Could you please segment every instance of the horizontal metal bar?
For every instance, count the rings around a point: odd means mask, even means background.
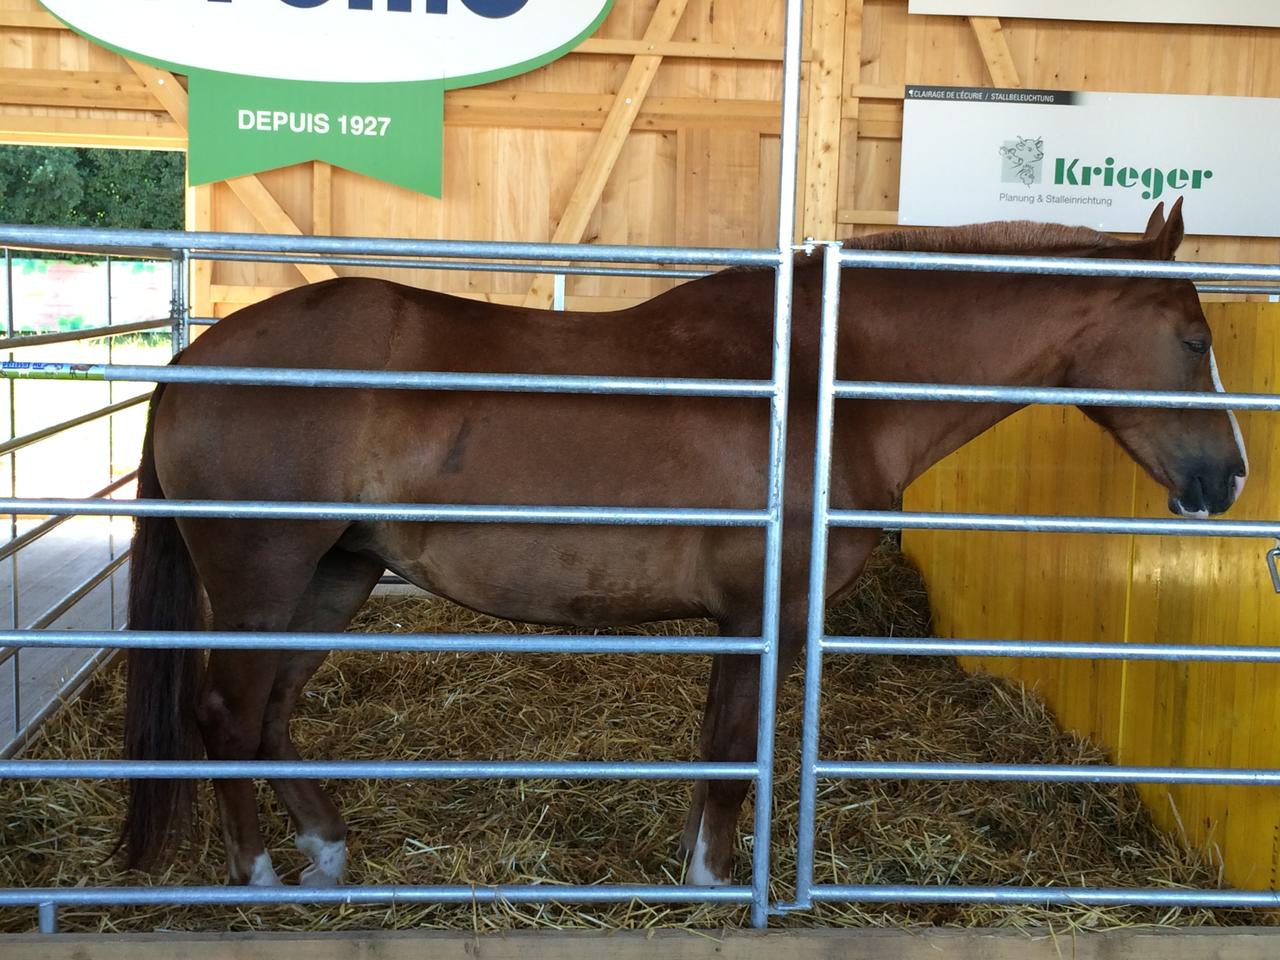
[[[755,780],[758,769],[756,763],[620,761],[295,761],[266,760],[172,761],[20,760],[0,761],[0,779],[171,779],[176,778],[223,779],[372,779],[419,780],[488,779],[712,780]]]
[[[1280,286],[1274,285],[1255,285],[1240,283],[1197,283],[1198,292],[1204,294],[1247,294],[1273,296],[1280,295]]]
[[[33,363],[0,361],[0,377],[15,379],[35,379],[252,385],[257,386],[362,389],[396,389],[497,392],[738,397],[770,398],[776,390],[771,380],[587,376],[320,369],[235,367],[184,365],[130,365],[59,363]]]
[[[269,519],[497,523],[710,526],[762,526],[772,518],[768,510],[729,509],[433,504],[361,504],[341,502],[182,500],[97,500],[0,498],[0,514],[189,517],[243,519]]]
[[[880,904],[935,903],[1019,905],[1142,906],[1219,908],[1280,908],[1280,892],[1245,890],[1197,890],[1154,888],[1099,888],[987,886],[853,885],[816,885],[809,890],[813,901],[829,903],[875,903]]]
[[[1267,769],[1194,768],[1044,764],[861,762],[819,761],[814,767],[818,777],[833,779],[884,780],[949,780],[995,782],[1046,783],[1190,784],[1236,786],[1280,786],[1280,770]]]
[[[69,678],[58,691],[15,735],[8,745],[0,751],[0,760],[7,760],[23,750],[35,737],[43,723],[77,695],[80,691],[92,678],[101,665],[115,655],[112,650],[100,649]]]
[[[578,276],[608,276],[683,279],[693,279],[707,276],[707,271],[695,271],[615,267],[561,266],[520,263],[496,263],[485,261],[368,257],[302,256],[294,254],[250,254],[211,252],[193,255],[192,259],[225,262],[278,263],[406,269],[431,269],[524,274],[560,274]]]
[[[549,903],[597,904],[636,901],[658,903],[750,903],[752,890],[747,886],[697,887],[670,885],[643,885],[575,886],[548,884],[500,886],[357,886],[325,888],[293,886],[259,887],[56,887],[0,890],[0,907],[33,907],[45,902],[61,906],[148,906],[320,904],[353,905],[398,904],[503,903],[524,904]]]
[[[130,398],[15,438],[0,444],[0,456],[6,455],[71,429],[99,419],[113,415],[131,407],[147,402],[151,394],[144,394]]]
[[[828,636],[821,639],[823,651],[836,654],[879,654],[921,656],[954,656],[1191,662],[1259,663],[1280,663],[1280,647],[1266,646],[1149,644],[1044,641],[1013,641],[978,639],[862,637]]]
[[[62,515],[44,522],[0,546],[0,561],[7,559],[28,545],[40,539],[70,519],[72,515]],[[138,472],[136,469],[89,496],[92,500],[104,497],[137,479]]]
[[[1280,266],[1235,263],[1231,264],[1032,256],[1028,255],[992,255],[851,249],[847,248],[840,252],[841,266],[880,269],[958,271],[1011,274],[1197,280],[1280,281]]]
[[[150,251],[156,258],[171,259],[174,253],[186,250],[197,260],[203,252],[218,251],[335,255],[473,257],[486,259],[618,263],[640,263],[774,266],[780,261],[777,249],[707,248],[408,239],[167,231],[94,229],[0,224],[0,245],[59,251],[114,253],[121,248]]]
[[[162,320],[142,321],[125,324],[87,328],[75,331],[0,338],[0,350],[10,350],[68,342],[119,337],[137,332],[163,328],[167,329],[173,321],[166,318]]]
[[[1280,410],[1280,394],[1237,394],[1191,391],[1144,391],[1072,388],[1024,387],[867,381],[838,381],[835,388],[837,398],[979,403],[1044,404],[1119,407],[1189,409]]]
[[[121,649],[230,649],[368,651],[408,653],[447,652],[617,654],[759,654],[765,651],[762,638],[748,637],[551,635],[320,633],[113,631],[76,631],[4,630],[0,632],[0,644],[23,648],[58,649],[101,645]]]
[[[1155,519],[987,514],[964,513],[833,510],[829,516],[832,526],[892,530],[924,529],[974,531],[1119,534],[1280,539],[1280,521],[1236,521],[1183,518],[1163,520]]]

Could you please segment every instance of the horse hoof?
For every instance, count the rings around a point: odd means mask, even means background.
[[[345,840],[327,841],[314,834],[304,834],[295,838],[295,846],[312,862],[300,874],[300,885],[310,887],[328,887],[341,885],[347,857]]]
[[[685,881],[686,885],[705,887],[727,886],[729,882],[728,871],[722,876],[713,869],[708,862],[708,845],[704,836],[704,822],[700,821],[693,850],[689,857]]]
[[[268,854],[264,851],[254,859],[248,885],[259,887],[268,887],[281,886],[282,882],[276,874]]]

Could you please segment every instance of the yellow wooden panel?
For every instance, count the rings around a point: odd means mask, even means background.
[[[1280,739],[1277,735],[1277,710],[1280,703],[1280,667],[1264,665],[1132,664],[1125,695],[1132,721],[1124,730],[1120,748],[1128,763],[1280,768]],[[1263,557],[1270,544],[1255,540],[1138,538],[1135,544],[1130,636],[1136,641],[1252,645],[1275,644],[1280,633],[1280,597],[1274,595]],[[1191,840],[1220,848],[1229,881],[1240,886],[1267,887],[1275,882],[1277,833],[1280,829],[1280,790],[1237,788],[1150,788],[1146,791],[1153,808],[1172,824],[1174,807]],[[1266,304],[1215,304],[1207,307],[1225,385],[1232,390],[1273,392],[1280,365],[1279,307]],[[1280,436],[1273,414],[1240,414],[1254,478],[1231,513],[1233,519],[1269,519],[1280,515],[1280,488],[1265,481],[1280,464]],[[1144,477],[1138,488],[1138,511],[1159,512],[1165,494]]]
[[[914,531],[904,535],[904,547],[925,573],[940,635],[978,638],[1123,641],[1130,550],[1128,538],[1069,535],[963,534]],[[1133,467],[1114,442],[1074,409],[1036,408],[1022,411],[940,463],[910,487],[904,499],[907,509],[1002,513],[1127,515],[1132,503]],[[983,660],[970,663],[973,668],[1020,679],[1043,695],[1066,725],[1098,735],[1119,722],[1111,707],[1120,679],[1121,666],[1035,660]]]
[[[1176,643],[1275,644],[1280,633],[1280,598],[1273,593],[1263,556],[1270,543],[1233,539],[910,533],[903,540],[927,576],[939,633],[946,636]],[[1065,728],[1099,739],[1119,763],[1142,765],[1280,768],[1280,666],[1134,662],[1126,664],[984,659],[968,666],[1024,681],[1044,695]],[[1167,494],[1074,412],[1039,408],[1015,416],[934,468],[907,491],[907,509],[1154,516],[1167,516]],[[1222,857],[1227,882],[1244,887],[1275,886],[1280,832],[1280,790],[1230,787],[1152,786],[1142,790],[1159,822]],[[1273,391],[1280,366],[1280,306],[1253,303],[1207,305],[1225,385],[1230,391]],[[1268,414],[1241,415],[1254,478],[1230,516],[1242,520],[1280,517],[1280,489],[1266,481],[1280,459],[1280,429]]]

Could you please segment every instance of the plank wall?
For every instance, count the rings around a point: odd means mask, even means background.
[[[1161,643],[1275,645],[1280,628],[1280,599],[1273,591],[1263,556],[1270,544],[1256,540],[988,533],[972,534],[912,532],[903,539],[928,580],[939,635],[976,638]],[[980,659],[967,666],[1023,681],[1047,699],[1063,726],[1104,743],[1117,764],[1280,768],[1280,666]],[[1103,432],[1075,409],[1039,408],[1020,412],[942,462],[913,485],[906,498],[906,509],[1013,513],[1167,517],[1167,492],[1133,464]],[[1150,786],[1143,793],[1159,821],[1222,860],[1229,883],[1252,888],[1276,887],[1280,863],[1280,790],[1271,788]],[[1274,392],[1280,365],[1280,305],[1222,302],[1207,306],[1225,386],[1232,392]],[[1229,518],[1269,520],[1280,516],[1280,488],[1268,481],[1280,467],[1280,439],[1273,414],[1239,414],[1254,476]]]
[[[444,199],[427,198],[319,163],[305,164],[189,191],[188,224],[195,229],[289,233],[694,245],[769,245],[776,227],[782,0],[619,0],[603,28],[576,53],[527,76],[447,95]],[[906,82],[1044,87],[1104,91],[1280,96],[1280,30],[907,16],[905,0],[811,0],[806,32],[799,234],[823,238],[863,233],[896,223],[903,91]],[[957,635],[1124,640],[1267,642],[1280,602],[1268,594],[1259,544],[983,535],[908,538],[928,574],[942,628]],[[1101,738],[1122,762],[1280,766],[1275,739],[1280,675],[1268,668],[983,663],[1034,683],[1055,705],[1066,725]],[[98,49],[63,28],[33,0],[0,0],[0,142],[183,149],[187,98],[182,79]],[[1074,411],[1040,410],[1011,420],[920,481],[908,495],[914,508],[1159,515],[1163,495]],[[1274,884],[1280,800],[1277,792],[1151,789],[1156,814],[1174,826],[1170,795],[1189,836],[1223,849],[1232,881],[1249,885]],[[1227,386],[1267,391],[1277,370],[1271,315],[1258,306],[1215,307]],[[221,313],[279,290],[334,275],[331,267],[202,265],[196,275],[197,310]],[[505,302],[549,303],[547,277],[421,272],[411,282]],[[570,307],[608,309],[654,295],[669,282],[649,279],[575,279],[567,287]],[[1193,205],[1183,258],[1279,262],[1280,240],[1196,237]],[[1278,517],[1277,495],[1255,480],[1235,515]],[[1244,418],[1259,475],[1273,446],[1266,418]]]

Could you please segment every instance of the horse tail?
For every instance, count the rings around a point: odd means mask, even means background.
[[[204,660],[199,650],[131,649],[128,654],[125,723],[125,753],[128,760],[186,760],[198,758],[202,750],[195,716],[196,700]],[[174,518],[137,516],[131,553],[127,627],[132,630],[198,630],[202,611],[200,581]],[[148,869],[165,855],[174,834],[189,828],[195,804],[195,783],[189,779],[129,780],[128,804],[118,847],[123,845],[127,867]],[[158,385],[151,400],[138,477],[138,498],[165,498],[155,468],[153,445],[155,416],[165,386]]]

